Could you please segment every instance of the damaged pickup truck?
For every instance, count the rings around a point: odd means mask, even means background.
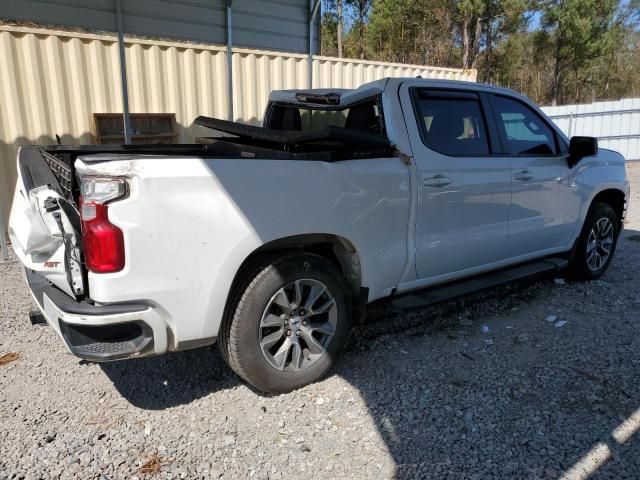
[[[276,91],[271,94],[262,128],[199,116],[195,123],[218,132],[189,145],[70,146],[22,147],[18,160],[19,177],[10,219],[10,238],[34,297],[47,320],[74,355],[93,361],[125,359],[203,346],[218,341],[224,359],[239,376],[262,391],[286,392],[317,380],[329,370],[344,343],[351,322],[370,301],[390,296],[397,309],[410,309],[522,277],[563,270],[576,279],[596,279],[604,273],[612,259],[630,195],[624,160],[618,153],[598,149],[596,138],[567,138],[532,102],[510,90],[477,84],[420,79],[386,79],[351,90]]]

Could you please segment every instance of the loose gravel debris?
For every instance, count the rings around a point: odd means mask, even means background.
[[[160,472],[162,464],[161,459],[157,455],[153,455],[148,461],[143,464],[138,471],[139,474],[146,475],[154,475]]]
[[[0,365],[4,365],[15,361],[18,360],[19,356],[20,356],[19,353],[13,352],[9,352],[0,356]]]
[[[62,343],[49,327],[29,324],[28,315],[33,306],[15,259],[0,265],[0,352],[20,352],[20,359],[0,367],[0,479],[200,479],[235,478],[274,479],[296,477],[327,479],[431,479],[552,479],[589,470],[593,479],[640,479],[640,268],[640,183],[640,165],[632,165],[633,197],[626,229],[610,271],[599,281],[583,283],[545,281],[508,286],[406,315],[398,315],[383,301],[371,306],[367,323],[354,326],[348,345],[334,372],[327,379],[286,395],[270,396],[256,393],[231,374],[214,347],[137,360],[100,364],[85,363],[66,353]],[[551,314],[567,322],[562,329],[544,320]]]

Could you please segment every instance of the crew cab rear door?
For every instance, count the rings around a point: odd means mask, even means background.
[[[56,286],[71,296],[75,297],[84,294],[84,284],[81,260],[80,235],[80,217],[72,199],[70,169],[65,172],[65,166],[55,157],[36,147],[22,147],[18,155],[18,176],[9,223],[9,234],[15,253],[26,268],[44,277]]]

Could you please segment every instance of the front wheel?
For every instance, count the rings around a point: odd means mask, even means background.
[[[619,231],[619,220],[613,208],[607,204],[601,203],[594,203],[588,213],[582,230],[577,242],[575,251],[569,266],[569,272],[574,279],[581,280],[595,280],[603,275],[611,262],[616,247]]]
[[[219,342],[223,357],[237,374],[259,390],[271,393],[284,393],[316,381],[328,371],[345,341],[348,330],[348,312],[345,286],[339,271],[332,263],[323,257],[306,253],[291,253],[265,261],[246,273],[241,280],[236,296],[229,308],[221,330]]]

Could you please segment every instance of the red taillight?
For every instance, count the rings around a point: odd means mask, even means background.
[[[87,268],[94,273],[110,273],[117,272],[123,269],[125,264],[125,257],[123,233],[120,229],[109,222],[108,215],[108,205],[99,204],[93,202],[83,203],[81,198],[82,237],[85,260]]]

